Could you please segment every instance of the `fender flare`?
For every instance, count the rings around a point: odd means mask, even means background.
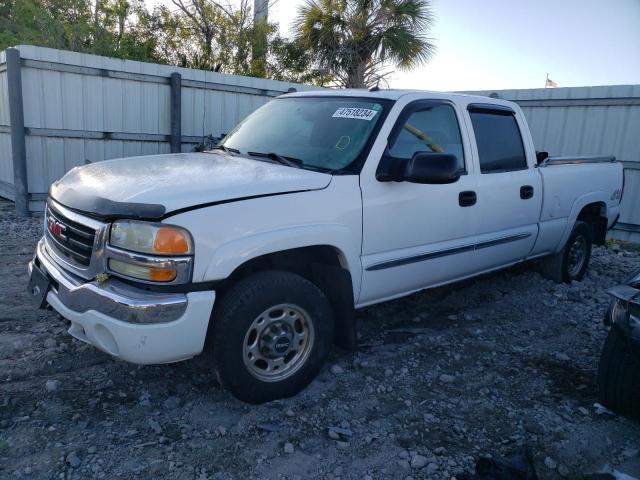
[[[354,298],[356,304],[359,296],[361,280],[360,239],[354,238],[350,229],[343,225],[337,224],[317,224],[313,225],[280,228],[261,232],[233,240],[220,245],[211,257],[205,270],[203,281],[213,281],[228,278],[236,269],[252,259],[269,254],[298,248],[318,246],[327,246],[335,248],[341,259],[342,266],[351,273]]]
[[[608,219],[609,206],[607,202],[609,197],[607,193],[602,191],[598,191],[596,192],[591,192],[578,197],[574,202],[570,213],[567,219],[566,226],[555,253],[561,251],[564,247],[570,236],[579,214],[586,205],[594,203],[603,203],[605,207],[605,215]]]

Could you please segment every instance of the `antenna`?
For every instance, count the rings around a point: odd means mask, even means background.
[[[380,81],[380,77],[378,77],[377,80],[376,85],[369,88],[368,91],[373,92],[379,91],[380,90],[379,85]]]

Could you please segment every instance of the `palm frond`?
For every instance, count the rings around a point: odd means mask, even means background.
[[[431,8],[430,0],[307,0],[299,9],[293,25],[297,40],[315,55],[319,64],[344,86],[368,86],[375,84],[388,75],[390,65],[405,70],[430,61],[435,51],[435,45],[428,35],[435,21]]]

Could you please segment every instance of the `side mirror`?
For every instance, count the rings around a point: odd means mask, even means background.
[[[462,172],[459,166],[458,158],[453,154],[439,153],[416,152],[410,160],[406,164],[402,180],[414,183],[427,184],[443,184],[454,183],[459,179]]]
[[[549,157],[549,153],[545,151],[536,151],[536,161],[537,165],[539,165],[543,162]]]

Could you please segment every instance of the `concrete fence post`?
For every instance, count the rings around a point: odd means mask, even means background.
[[[181,153],[181,147],[182,136],[181,127],[181,77],[180,73],[175,72],[171,74],[170,81],[171,90],[170,113],[171,130],[170,139],[170,143],[171,153]]]
[[[25,134],[21,70],[20,50],[14,48],[9,48],[5,51],[6,57],[9,108],[10,112],[10,129],[14,182],[14,196],[15,208],[18,216],[25,217],[29,215],[27,172]]]

